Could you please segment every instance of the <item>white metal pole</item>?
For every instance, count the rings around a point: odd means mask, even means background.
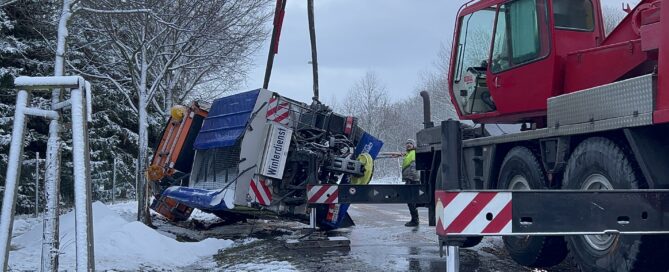
[[[315,208],[311,208],[310,211],[310,223],[309,227],[313,229],[317,228],[316,227],[316,210]]]
[[[447,246],[446,258],[447,260],[446,267],[446,271],[449,272],[459,272],[459,247],[457,246]]]
[[[117,158],[114,158],[113,165],[113,170],[112,187],[112,205],[114,204],[115,200],[115,192],[116,176]]]
[[[87,148],[86,113],[84,96],[81,89],[71,89],[72,139],[73,166],[75,197],[75,222],[76,254],[76,270],[79,272],[90,271],[94,271],[93,240],[92,234],[93,232],[90,217],[91,210],[90,195],[90,173],[87,161],[89,155]]]
[[[17,198],[18,188],[18,183],[20,176],[22,162],[23,144],[25,134],[26,120],[24,112],[28,102],[28,91],[20,90],[17,95],[10,149],[6,173],[5,188],[0,217],[0,270],[7,271],[8,267],[9,250],[11,241],[15,206]]]
[[[40,153],[36,152],[35,174],[35,217],[37,217],[39,213],[39,167]]]

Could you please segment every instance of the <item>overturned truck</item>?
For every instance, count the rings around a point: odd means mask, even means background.
[[[339,184],[368,184],[373,174],[373,160],[378,155],[383,143],[359,127],[356,118],[335,113],[328,107],[318,102],[307,105],[264,89],[259,89],[216,99],[209,109],[195,103],[187,107],[179,106],[172,109],[172,113],[147,173],[154,199],[151,208],[172,221],[186,220],[194,208],[214,214],[227,221],[233,222],[250,217],[276,216],[306,222],[312,210],[307,203],[309,198],[318,198],[329,205],[320,205],[315,209],[317,226],[325,229],[343,227],[354,224],[347,213],[348,204],[337,204],[337,192],[320,191],[308,192],[308,185]]]

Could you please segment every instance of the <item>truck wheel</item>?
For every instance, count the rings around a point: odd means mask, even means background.
[[[666,250],[667,236],[652,236],[630,235],[613,236],[607,235],[583,235],[581,236],[567,236],[566,240],[569,250],[582,271],[667,271],[669,267],[667,259],[663,254]],[[571,155],[565,171],[563,189],[601,190],[622,189],[635,189],[647,187],[637,176],[633,165],[621,148],[608,138],[594,137],[581,142]]]
[[[548,267],[556,265],[562,262],[568,253],[563,236],[508,236],[503,238],[505,247],[512,258],[519,264],[530,267]],[[498,188],[501,189],[522,190],[545,189],[545,176],[540,164],[532,152],[527,147],[515,147],[509,151],[504,160],[500,169]]]

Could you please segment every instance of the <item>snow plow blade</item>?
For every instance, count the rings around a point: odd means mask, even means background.
[[[231,196],[233,192],[226,190],[210,190],[193,188],[181,186],[175,186],[167,188],[163,193],[162,196],[172,199],[184,205],[206,211],[227,210],[233,208],[228,206],[227,207],[224,200],[227,195]],[[228,196],[228,202],[231,200]]]

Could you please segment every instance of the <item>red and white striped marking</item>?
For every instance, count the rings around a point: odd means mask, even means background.
[[[336,223],[338,219],[340,207],[339,208],[339,204],[330,204],[329,207],[328,212],[326,216],[326,220],[333,223]]]
[[[286,101],[281,101],[278,97],[274,96],[270,98],[268,105],[268,109],[266,115],[267,119],[284,125],[289,126],[290,124],[290,103]]]
[[[307,187],[307,193],[308,203],[313,204],[334,204],[338,203],[338,195],[339,191],[337,185],[315,185]]]
[[[251,194],[256,202],[262,205],[267,206],[271,205],[272,197],[271,190],[267,185],[264,179],[259,178],[256,180],[252,179],[250,184]]]
[[[349,135],[351,134],[353,126],[353,118],[352,116],[348,116],[346,119],[345,127],[344,132],[344,134]]]
[[[446,192],[436,191],[437,234],[442,235],[468,235],[512,234],[512,196],[510,192]]]

